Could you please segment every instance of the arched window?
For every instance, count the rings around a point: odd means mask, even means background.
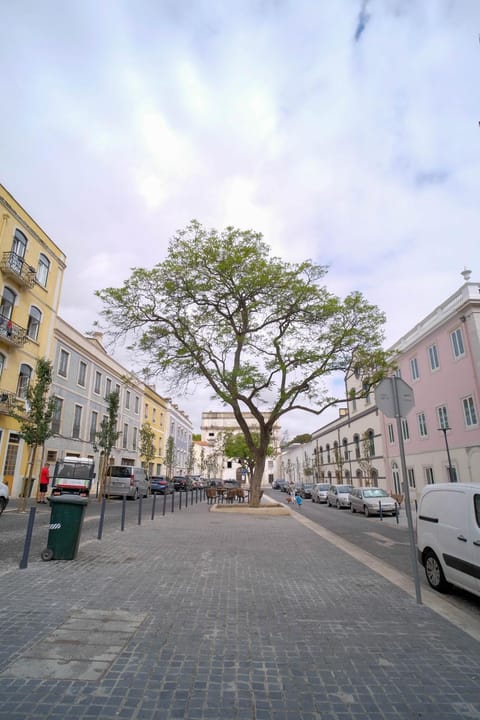
[[[33,340],[37,340],[42,315],[39,309],[34,306],[32,306],[30,310],[27,329],[27,334],[29,338]]]
[[[371,470],[372,486],[374,487],[378,487],[378,471],[376,468],[372,468]]]
[[[2,298],[0,304],[0,313],[4,318],[11,319],[14,305],[15,305],[16,295],[10,288],[4,287]]]
[[[357,433],[353,436],[353,440],[355,449],[355,456],[358,460],[361,456],[360,445],[360,437]]]
[[[328,465],[331,461],[330,450],[330,445],[328,444],[326,445],[327,459],[327,460]]]
[[[351,479],[350,472],[347,468],[347,470],[345,470],[345,476],[346,484],[352,484],[350,483]]]
[[[344,460],[348,461],[349,457],[348,444],[348,442],[347,438],[343,438],[342,442],[344,454]]]
[[[357,469],[356,473],[356,477],[360,483],[360,485],[363,478],[363,473],[361,469]]]
[[[368,448],[369,455],[372,457],[375,456],[375,449],[374,432],[372,428],[368,429],[366,434],[367,438]]]
[[[323,450],[323,446],[320,446],[319,450],[320,454],[320,462],[323,466],[324,461]]]
[[[50,262],[44,254],[40,254],[39,259],[36,278],[38,283],[44,287],[47,285],[48,276],[50,267]]]
[[[1,378],[5,364],[6,357],[5,356],[3,353],[0,353],[0,378]]]
[[[27,393],[31,378],[32,371],[31,367],[25,364],[21,364],[18,378],[17,387],[17,393],[16,393],[18,397],[24,399],[27,397]]]
[[[12,248],[12,252],[22,259],[24,260],[27,243],[27,238],[20,230],[16,229],[15,231]]]
[[[328,471],[327,475],[328,481],[329,482],[331,483],[332,479],[332,475],[331,471]]]

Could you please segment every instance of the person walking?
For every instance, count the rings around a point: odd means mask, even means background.
[[[47,462],[42,468],[40,474],[40,479],[39,483],[40,487],[38,503],[46,504],[45,496],[47,491],[50,480],[49,471],[49,465]]]
[[[302,502],[303,502],[302,498],[298,493],[295,498],[296,503],[297,505],[297,509],[300,509],[301,505],[302,507]]]

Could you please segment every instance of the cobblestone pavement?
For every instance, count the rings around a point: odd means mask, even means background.
[[[267,517],[211,513],[204,502],[180,512],[109,533],[100,541],[81,542],[78,560],[63,562],[32,560],[27,569],[9,571],[0,578],[2,613],[0,652],[0,719],[5,720],[106,720],[122,718],[140,720],[424,720],[480,720],[480,644],[427,607],[417,605],[411,596],[289,516]]]

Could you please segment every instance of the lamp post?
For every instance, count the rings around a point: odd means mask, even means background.
[[[450,453],[447,436],[447,432],[451,429],[448,425],[438,428],[439,431],[443,432],[444,436],[445,443],[447,455],[448,463],[449,476],[450,482],[456,482],[454,474],[454,469],[451,462],[451,458]]]

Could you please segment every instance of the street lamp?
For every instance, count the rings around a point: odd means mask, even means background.
[[[448,466],[450,482],[457,482],[454,474],[454,469],[451,462],[451,458],[450,453],[447,436],[447,431],[452,430],[448,425],[438,428],[439,431],[443,432],[444,436],[445,443],[448,461]]]

